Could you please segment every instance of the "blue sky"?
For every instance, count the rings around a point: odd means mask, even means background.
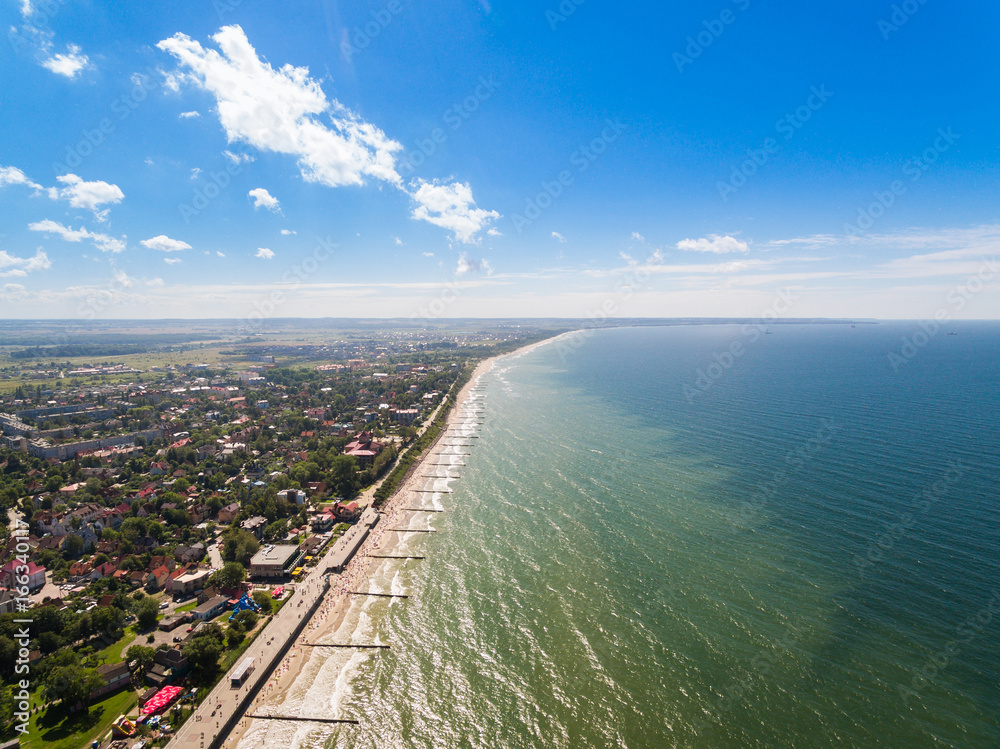
[[[983,2],[844,2],[800,9],[746,0],[660,4],[433,2],[271,2],[264,0],[113,4],[72,0],[0,0],[7,42],[0,45],[0,316],[9,317],[480,316],[759,316],[778,304],[787,316],[1000,318],[1000,217],[998,211],[1000,8]]]

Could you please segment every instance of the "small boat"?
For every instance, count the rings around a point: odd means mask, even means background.
[[[952,336],[956,336],[957,334],[958,333],[954,331],[950,331],[947,335]]]

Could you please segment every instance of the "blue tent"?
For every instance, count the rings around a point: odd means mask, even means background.
[[[249,593],[244,593],[235,606],[229,619],[230,622],[240,611],[247,610],[252,610],[256,612],[260,612],[260,607],[249,595]]]

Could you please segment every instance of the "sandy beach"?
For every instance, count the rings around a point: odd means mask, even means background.
[[[481,376],[490,370],[499,356],[479,362],[470,379],[459,392],[455,406],[448,415],[445,428],[434,444],[421,455],[400,487],[381,507],[381,520],[342,574],[331,576],[331,588],[313,617],[245,712],[252,714],[259,710],[266,713],[275,706],[281,705],[311,656],[323,657],[304,644],[321,641],[341,628],[349,609],[350,600],[349,591],[369,590],[369,571],[372,561],[368,554],[391,552],[399,542],[401,534],[388,529],[409,527],[415,513],[404,508],[423,505],[424,493],[416,491],[426,483],[423,468],[425,463],[433,463],[448,448],[440,443],[448,431],[470,420],[469,407],[474,400],[472,391],[479,383]],[[224,743],[224,747],[236,747],[250,727],[251,719],[243,717]],[[321,573],[315,568],[298,586],[321,585]],[[549,341],[543,341],[513,352],[519,354]]]

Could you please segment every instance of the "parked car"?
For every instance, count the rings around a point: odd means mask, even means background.
[[[170,602],[164,601],[158,607],[162,610],[168,608]]]

